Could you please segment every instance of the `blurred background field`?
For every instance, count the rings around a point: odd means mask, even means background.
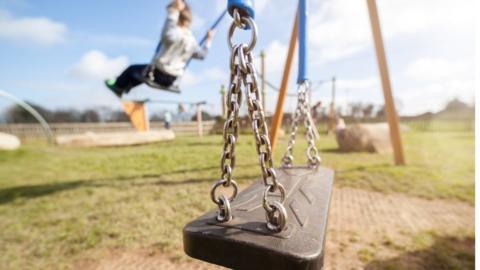
[[[154,254],[161,253],[174,260],[185,260],[182,250],[181,229],[188,220],[213,207],[208,195],[209,186],[219,177],[219,159],[222,142],[221,136],[213,135],[202,138],[190,137],[180,137],[173,143],[169,142],[146,146],[96,149],[62,148],[47,145],[41,140],[31,140],[16,152],[0,152],[0,227],[2,231],[0,238],[0,269],[25,269],[70,268],[80,261],[99,259],[98,251],[113,250],[148,250]],[[464,202],[474,206],[474,133],[470,131],[420,132],[413,129],[404,133],[405,150],[408,157],[408,166],[391,166],[391,154],[352,153],[348,154],[336,151],[336,144],[332,136],[322,135],[319,145],[325,165],[336,169],[336,188],[355,188],[388,194],[399,193],[422,198]],[[241,137],[238,147],[238,165],[235,171],[235,177],[243,187],[259,176],[254,147],[252,136],[246,134]],[[410,236],[414,243],[397,246],[393,243],[380,243],[379,246],[407,251],[428,247],[436,237],[445,236],[443,231],[430,231]],[[459,260],[447,254],[444,248],[433,247],[433,255],[460,269],[473,263],[473,248],[463,251],[466,260]],[[454,250],[457,242],[462,245],[464,237],[473,237],[474,227],[462,231],[445,247]],[[375,247],[368,246],[368,252],[361,249],[357,255],[367,263],[376,259]],[[296,153],[298,162],[303,160],[303,150],[301,146]],[[284,149],[287,139],[283,136],[278,149]],[[282,154],[279,150],[276,154],[277,162]]]

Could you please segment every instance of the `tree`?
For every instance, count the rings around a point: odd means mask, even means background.
[[[363,113],[363,107],[362,103],[358,102],[354,102],[356,103],[350,103],[349,105],[350,109],[351,117],[355,118],[359,118],[362,117]]]
[[[78,114],[79,113],[74,110],[60,109],[61,110],[57,110],[52,113],[52,117],[50,120],[50,122],[57,123],[63,123],[78,122],[79,118]]]
[[[470,109],[470,105],[469,107],[468,104],[465,103],[456,98],[448,102],[443,111],[457,111],[466,110]]]
[[[368,118],[372,117],[373,112],[374,108],[374,105],[372,104],[367,104],[363,107],[362,111],[363,115],[364,118]]]
[[[6,117],[6,122],[9,123],[36,123],[37,121],[30,113],[20,106],[18,105],[14,105],[6,109],[5,113]],[[52,117],[52,112],[49,110],[38,105],[31,103],[28,104],[33,107],[47,122],[51,121]]]
[[[213,120],[216,118],[212,116],[208,113],[204,111],[202,111],[202,121],[206,121]],[[192,116],[192,121],[197,121],[197,114],[196,114]]]
[[[130,121],[127,115],[124,111],[116,110],[117,111],[112,111],[109,116],[108,119],[109,122],[126,122]]]
[[[100,117],[99,113],[95,110],[91,109],[87,109],[87,110],[81,113],[79,117],[79,120],[82,122],[86,122],[91,123],[96,122],[100,122]]]
[[[379,118],[385,118],[386,116],[385,105],[381,105],[378,109],[376,113],[376,117]]]

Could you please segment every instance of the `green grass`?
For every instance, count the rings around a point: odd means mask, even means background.
[[[437,269],[454,270],[475,269],[475,239],[472,233],[460,233],[456,237],[439,235],[434,232],[424,232],[414,237],[415,247],[399,256],[390,259],[375,261],[368,260],[367,269],[376,270],[395,270],[408,270]],[[364,253],[360,252],[361,256]]]
[[[148,146],[94,149],[82,149],[51,147],[40,143],[29,143],[16,152],[0,152],[0,269],[55,269],[69,268],[72,262],[87,251],[109,248],[151,248],[163,250],[173,256],[181,254],[181,229],[188,220],[213,207],[208,195],[209,187],[219,176],[219,161],[222,144],[220,135],[201,138],[179,138],[174,142],[161,143]],[[337,152],[334,139],[323,135],[319,144],[325,165],[336,169],[336,185],[354,187],[385,192],[400,192],[430,198],[441,198],[461,200],[474,204],[474,134],[465,132],[449,133],[420,133],[410,132],[403,135],[408,166],[393,167],[391,154],[380,155],[365,153],[346,154]],[[238,182],[245,184],[259,176],[254,142],[250,135],[243,135],[238,144],[237,167],[233,173]],[[301,147],[295,152],[298,161],[303,161],[304,142],[300,140]],[[286,142],[284,137],[277,149],[284,149]],[[277,150],[276,161],[280,159],[282,152]]]

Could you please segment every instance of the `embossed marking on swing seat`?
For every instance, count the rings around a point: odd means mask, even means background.
[[[211,211],[186,225],[183,231],[184,250],[191,257],[237,270],[248,269],[273,269],[277,270],[288,269],[323,269],[324,246],[330,201],[332,192],[334,174],[333,170],[323,167],[312,169],[304,167],[294,167],[277,169],[278,180],[283,184],[287,192],[285,203],[287,209],[288,221],[287,228],[279,233],[272,233],[266,226],[265,211],[262,206],[262,200],[265,187],[261,179],[257,181],[240,193],[232,203],[233,219],[226,223],[220,223],[216,221],[216,211]]]

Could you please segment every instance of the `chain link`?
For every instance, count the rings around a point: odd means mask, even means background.
[[[240,105],[242,101],[242,87],[245,92],[249,115],[256,142],[256,148],[262,173],[262,178],[266,188],[264,194],[262,204],[266,212],[267,226],[270,230],[277,232],[282,231],[287,225],[287,213],[284,204],[286,196],[285,188],[278,182],[273,164],[271,146],[260,93],[258,85],[257,73],[254,67],[254,59],[252,51],[255,45],[257,32],[255,23],[250,17],[240,17],[237,11],[234,11],[234,20],[230,28],[228,41],[232,52],[230,62],[230,87],[227,96],[227,119],[223,129],[224,144],[221,164],[222,176],[213,186],[211,192],[211,197],[220,209],[216,219],[220,222],[228,222],[232,217],[230,202],[234,200],[237,192],[237,186],[232,176],[235,165],[235,148],[239,130],[238,116]],[[242,44],[232,45],[232,37],[236,28],[249,28],[252,32],[252,37],[249,44]],[[233,186],[233,195],[228,199],[222,194],[217,199],[216,190],[219,186],[228,187]],[[270,199],[276,193],[280,194],[280,200]]]
[[[281,231],[286,227],[287,221],[287,213],[283,204],[285,200],[285,190],[282,184],[277,181],[277,176],[273,164],[273,160],[267,125],[262,105],[261,94],[258,85],[257,73],[254,66],[254,58],[252,52],[246,52],[248,48],[244,46],[241,48],[244,52],[239,54],[239,63],[246,63],[243,69],[244,74],[243,79],[243,83],[246,93],[246,100],[248,107],[248,113],[250,117],[256,143],[256,147],[260,165],[262,172],[262,178],[266,187],[263,198],[263,206],[266,212],[267,223],[267,227],[271,230],[276,232]],[[280,194],[280,201],[274,201],[269,198],[276,193]]]
[[[239,50],[240,45],[237,45],[233,50],[230,62],[231,75],[230,80],[230,85],[227,96],[227,118],[225,122],[223,131],[224,145],[220,163],[221,175],[221,179],[215,182],[211,190],[211,200],[219,206],[219,212],[216,219],[220,222],[228,222],[232,219],[230,202],[235,199],[237,192],[237,185],[233,177],[233,172],[236,162],[235,148],[239,133],[239,125],[238,116],[241,102],[242,102],[241,81],[240,76],[242,76],[240,67],[235,60]],[[220,186],[233,188],[233,195],[228,199],[222,194],[217,199],[216,195],[216,191]]]
[[[285,153],[282,159],[282,165],[285,167],[289,167],[293,166],[293,149],[296,142],[296,135],[299,123],[303,118],[303,122],[306,129],[305,134],[308,144],[306,153],[308,160],[307,164],[311,167],[317,167],[321,162],[318,150],[315,145],[315,142],[317,138],[316,133],[316,127],[311,115],[311,111],[309,99],[310,84],[307,80],[298,87],[298,102],[293,116],[289,142]]]

